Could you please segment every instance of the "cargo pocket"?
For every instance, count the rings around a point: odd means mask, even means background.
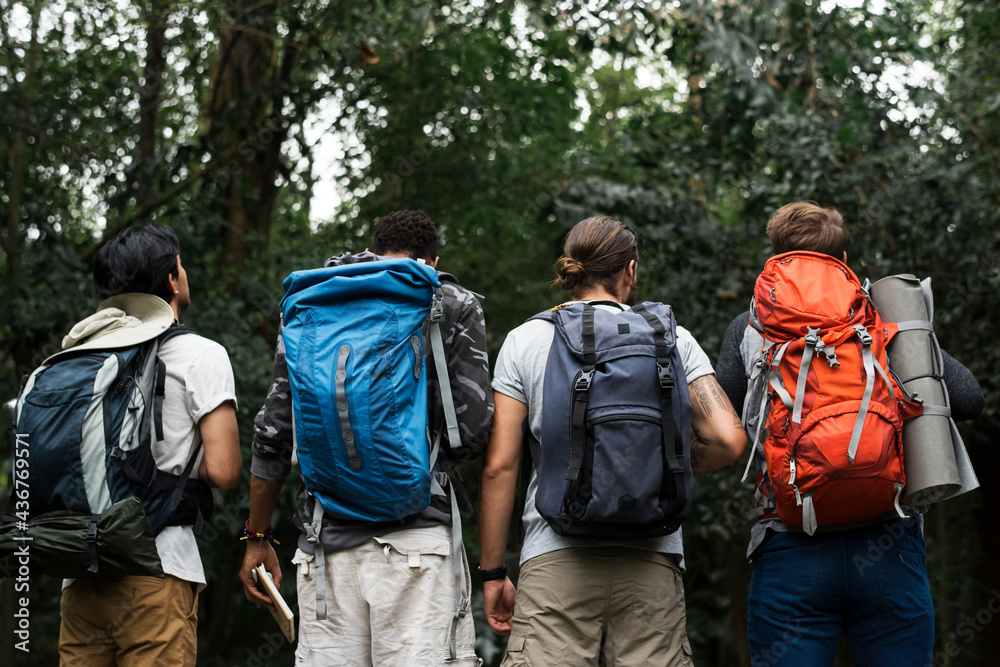
[[[440,561],[434,557],[448,557],[451,553],[451,545],[447,538],[435,539],[418,535],[416,539],[412,536],[408,539],[402,538],[398,532],[389,536],[372,538],[382,549],[387,564],[396,563],[400,565],[405,560],[406,568],[411,576],[422,576],[421,570],[428,566],[436,568],[440,566]]]
[[[530,667],[531,663],[527,660],[526,645],[528,637],[523,635],[509,637],[507,645],[507,656],[503,663],[504,667]]]

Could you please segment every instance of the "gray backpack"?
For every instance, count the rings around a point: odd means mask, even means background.
[[[612,302],[568,303],[532,317],[552,322],[556,328],[545,369],[540,455],[537,468],[538,484],[535,501],[539,512],[560,535],[607,539],[637,539],[661,536],[677,531],[690,506],[693,481],[689,444],[691,407],[683,365],[676,347],[676,325],[670,306],[647,301],[627,310]],[[596,305],[615,306],[614,311]]]

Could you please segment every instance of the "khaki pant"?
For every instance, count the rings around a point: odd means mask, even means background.
[[[293,561],[298,565],[299,642],[296,652],[296,665],[327,667],[334,665],[357,667],[371,666],[428,667],[439,665],[477,667],[482,664],[475,654],[475,632],[471,608],[457,627],[457,659],[450,660],[448,637],[455,611],[455,591],[449,526],[402,530],[343,551],[327,554],[325,560],[326,620],[316,620],[316,572],[314,556],[298,551]],[[463,552],[466,596],[470,588],[469,575]]]
[[[540,667],[602,665],[609,667],[689,667],[693,665],[686,629],[685,599],[677,557],[649,551],[594,547],[562,549],[533,558],[524,564],[518,581],[513,626],[503,667],[535,666]]]
[[[162,666],[195,667],[197,654],[197,593],[195,584],[168,575],[163,579],[147,576],[101,576],[77,580],[62,592],[59,644],[60,666],[65,667],[119,666],[124,667],[157,667]]]

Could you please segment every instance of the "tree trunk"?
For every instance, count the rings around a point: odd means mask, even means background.
[[[16,124],[10,128],[12,133],[9,160],[10,180],[6,189],[8,200],[7,231],[5,242],[8,284],[17,290],[21,285],[21,270],[19,256],[22,245],[22,224],[26,173],[28,169],[27,140],[24,128],[28,126],[30,104],[33,95],[34,73],[40,52],[38,37],[39,16],[44,3],[40,0],[32,4],[30,42],[26,52],[23,69],[24,77],[17,85],[17,99]],[[8,55],[8,69],[12,74],[18,70],[14,46],[11,42],[7,28],[7,16],[2,16],[4,45]]]
[[[147,13],[146,57],[143,75],[144,80],[139,92],[140,109],[139,126],[139,163],[135,172],[136,203],[140,206],[149,199],[153,188],[154,174],[154,167],[157,151],[158,117],[165,60],[165,30],[168,10],[161,0],[151,0]]]
[[[219,28],[220,45],[216,60],[212,98],[209,110],[211,117],[210,139],[219,165],[212,178],[215,189],[213,194],[221,204],[221,243],[224,266],[240,267],[246,259],[245,237],[249,234],[257,234],[266,242],[277,191],[275,183],[280,152],[287,130],[281,116],[283,93],[274,94],[275,81],[280,81],[276,68],[276,21],[274,5],[242,0]]]

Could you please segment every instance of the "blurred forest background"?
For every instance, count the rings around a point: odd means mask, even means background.
[[[986,395],[986,415],[961,427],[984,488],[928,511],[928,563],[936,609],[938,666],[995,665],[1000,652],[1000,624],[987,604],[1000,588],[998,402],[1000,388],[1000,11],[995,0],[592,0],[355,2],[332,0],[0,0],[0,397],[15,397],[20,377],[52,352],[71,324],[94,310],[90,272],[100,242],[126,226],[156,222],[177,230],[194,300],[185,323],[226,345],[236,374],[243,455],[248,462],[253,419],[269,383],[282,280],[291,270],[317,266],[329,255],[366,248],[374,218],[398,208],[421,208],[440,225],[442,266],[485,298],[492,357],[510,328],[563,297],[548,286],[562,239],[572,223],[597,212],[618,216],[641,234],[640,297],[668,302],[714,360],[727,323],[747,306],[755,276],[769,253],[763,224],[781,204],[807,198],[839,209],[850,225],[849,264],[862,279],[903,272],[934,279],[937,332],[943,347],[977,374]],[[739,484],[741,464],[697,482],[695,509],[686,522],[688,629],[699,666],[749,666],[745,634],[749,486]],[[249,507],[247,471],[239,489],[216,496],[217,511],[200,544],[210,582],[199,603],[199,665],[291,664],[292,647],[277,637],[271,616],[247,603],[235,574],[245,550],[238,537]],[[31,655],[13,651],[11,579],[2,583],[0,665],[56,664],[59,582],[37,576],[31,588]],[[296,539],[290,516],[296,484],[288,483],[275,520],[287,575]],[[481,620],[481,592],[475,601],[482,656],[490,665],[503,649]],[[0,446],[0,504],[9,498],[12,441],[6,433]],[[470,521],[465,536],[473,566],[478,560],[477,530]],[[476,494],[478,463],[466,468],[467,485]],[[284,593],[294,600],[294,575],[285,577]]]

